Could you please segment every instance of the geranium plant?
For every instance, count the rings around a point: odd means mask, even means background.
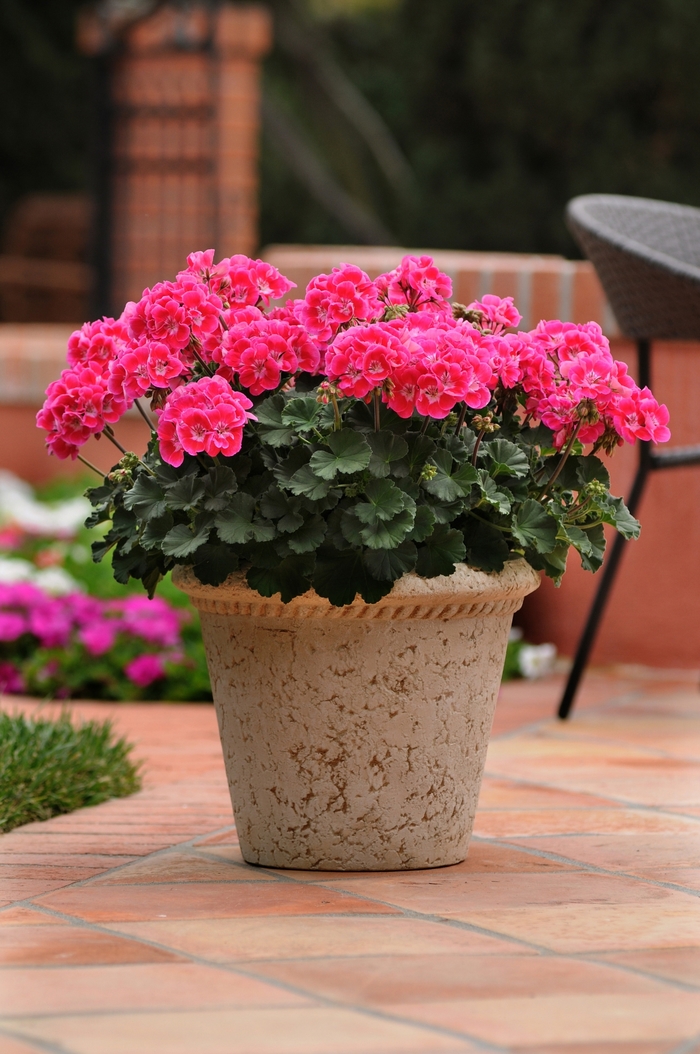
[[[145,456],[127,453],[89,497],[95,509],[90,522],[110,521],[110,530],[93,551],[97,561],[111,551],[116,580],[140,579],[151,596],[160,578],[177,564],[188,564],[202,583],[217,585],[238,569],[263,597],[279,593],[285,603],[311,588],[335,605],[347,605],[358,595],[375,603],[408,571],[427,577],[450,574],[459,561],[493,573],[518,556],[559,582],[572,546],[586,569],[596,571],[604,558],[604,524],[611,524],[627,538],[637,537],[640,525],[609,489],[609,475],[600,457],[624,442],[668,440],[668,412],[615,361],[599,325],[544,321],[531,331],[517,331],[520,316],[511,298],[488,296],[466,306],[450,302],[451,283],[429,257],[406,256],[395,270],[372,281],[359,267],[345,264],[311,280],[304,297],[270,308],[293,287],[271,264],[238,256],[215,263],[212,251],[193,253],[176,281],[159,283],[125,308],[121,317],[87,324],[68,341],[69,368],[49,388],[38,421],[55,456],[76,458],[90,435],[102,435],[119,445],[112,426],[134,406],[152,431]]]

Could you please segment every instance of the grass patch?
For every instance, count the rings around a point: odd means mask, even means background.
[[[128,796],[141,788],[138,766],[129,757],[133,747],[124,739],[115,737],[110,721],[88,721],[77,727],[72,724],[69,715],[63,714],[57,721],[1,713],[0,718],[0,832],[6,832],[20,825],[98,804],[111,798]]]

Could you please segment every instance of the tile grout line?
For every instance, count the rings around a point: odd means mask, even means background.
[[[533,847],[524,846],[519,843],[510,842],[506,839],[491,838],[482,836],[473,836],[474,840],[482,843],[524,852],[528,855],[537,856],[556,862],[574,865],[577,871],[582,871],[614,877],[624,878],[645,884],[687,894],[692,897],[696,898],[700,897],[700,891],[681,886],[674,883],[665,882],[625,871],[615,871],[549,851]],[[586,835],[572,836],[543,836],[546,837],[586,837]],[[602,837],[596,834],[592,837]]]
[[[78,928],[131,940],[149,947],[177,955],[194,964],[217,969],[227,973],[242,976],[269,984],[274,988],[311,999],[328,1008],[351,1010],[362,1015],[408,1026],[417,1030],[469,1042],[486,1051],[508,1054],[507,1048],[475,1036],[428,1023],[417,1021],[374,1008],[337,1000],[315,993],[311,993],[297,985],[275,978],[261,976],[238,962],[216,962],[190,952],[179,950],[163,943],[138,936],[126,935],[120,931],[52,909],[42,908],[43,913],[74,925]],[[69,1017],[101,1017],[108,1013],[118,1016],[152,1013],[168,1013],[173,1011],[151,1011],[138,1009],[119,1011],[90,1011],[74,1014],[28,1015],[32,1016]],[[321,917],[377,918],[377,915],[365,916],[353,915],[349,916],[327,915]],[[3,1015],[5,1020],[13,1020],[13,1015]],[[195,1013],[200,1011],[183,1011],[187,1013]],[[288,1009],[309,1009],[301,1007]],[[59,1054],[67,1054],[62,1049]]]

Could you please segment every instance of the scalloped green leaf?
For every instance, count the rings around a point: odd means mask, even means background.
[[[525,452],[517,445],[503,438],[498,438],[483,445],[484,452],[487,456],[488,473],[494,478],[501,476],[523,477],[529,473],[529,460]]]
[[[390,581],[379,581],[370,574],[364,563],[362,549],[350,549],[339,551],[328,549],[323,549],[318,552],[313,579],[313,587],[319,595],[327,598],[332,605],[340,607],[352,603],[358,593],[367,604],[375,603],[388,593],[393,585]]]
[[[153,476],[142,473],[136,480],[133,485],[124,495],[124,507],[132,511],[142,520],[150,520],[161,516],[168,510],[164,490]]]
[[[411,541],[404,541],[394,549],[378,549],[365,551],[364,562],[373,577],[380,580],[393,582],[414,569],[417,561],[417,550],[415,544]]]
[[[514,514],[512,520],[512,531],[514,536],[520,544],[527,548],[533,548],[538,552],[544,554],[551,553],[557,542],[558,525],[556,521],[538,501],[529,498]]]
[[[303,398],[296,397],[289,400],[281,411],[281,419],[283,424],[292,428],[296,433],[303,433],[314,430],[318,425],[322,412],[322,406],[316,401],[315,397]]]
[[[229,544],[243,544],[250,541],[255,541],[259,542],[268,541],[275,537],[275,526],[271,523],[254,519],[255,501],[251,495],[240,492],[232,496],[228,509],[217,515],[214,522],[220,540]]]
[[[453,574],[456,564],[464,561],[466,553],[462,532],[444,525],[436,525],[432,533],[418,550],[416,570],[419,575],[427,578]]]
[[[284,396],[276,395],[266,399],[256,407],[255,412],[257,419],[257,430],[262,441],[273,447],[289,446],[294,438],[295,432],[293,427],[282,420],[282,412],[285,407]]]
[[[359,502],[355,505],[353,510],[358,519],[364,524],[375,524],[381,521],[390,520],[412,503],[412,499],[389,479],[373,479],[367,485],[363,493],[366,501]]]
[[[294,473],[285,485],[293,494],[305,496],[313,500],[325,498],[329,493],[333,485],[331,480],[319,477],[310,464],[303,466]]]
[[[422,542],[431,534],[436,521],[435,513],[431,507],[424,505],[419,505],[416,510],[413,528],[408,536],[411,541],[418,542]]]
[[[437,470],[434,477],[425,481],[423,485],[428,492],[444,502],[451,502],[468,495],[473,485],[478,479],[477,471],[470,463],[466,462],[456,465],[452,456],[447,450],[437,450],[434,454],[432,460]]]
[[[286,536],[286,541],[293,553],[300,554],[313,551],[320,547],[326,535],[326,522],[319,514],[308,519],[298,530]]]
[[[178,524],[171,529],[162,540],[161,549],[164,554],[176,558],[183,558],[190,555],[207,542],[209,538],[210,528],[206,528],[195,533],[188,524]]]
[[[329,435],[325,441],[330,451],[322,449],[315,452],[310,459],[310,467],[316,475],[326,480],[333,480],[337,474],[351,474],[362,471],[368,467],[372,455],[372,451],[366,439],[361,435],[349,429],[343,429]]]
[[[390,520],[378,520],[362,527],[360,534],[363,542],[369,549],[392,549],[396,547],[402,542],[413,527],[414,519],[414,509],[404,509]]]
[[[366,438],[372,452],[368,467],[370,474],[378,479],[389,475],[392,464],[404,458],[408,453],[408,445],[404,438],[387,431],[380,431],[375,433],[369,433]]]

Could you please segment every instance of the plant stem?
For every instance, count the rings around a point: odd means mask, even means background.
[[[498,525],[480,516],[472,510],[469,510],[468,514],[472,516],[481,522],[485,523],[494,528],[505,533],[511,534],[510,528]]]
[[[565,464],[569,457],[581,426],[582,422],[579,420],[576,425],[564,451],[563,455],[554,473],[536,500],[541,501],[546,496],[561,473]]]
[[[419,434],[422,436],[426,434],[427,429],[430,419],[427,415],[423,421]]]
[[[105,425],[103,433],[125,456],[128,452],[119,442],[116,438],[113,431],[109,425]]]
[[[103,480],[105,478],[105,474],[92,463],[80,454],[77,454],[77,458],[85,465],[100,476]]]
[[[380,430],[380,394],[379,389],[375,389],[373,393],[374,415],[374,429],[376,433]]]
[[[467,410],[468,408],[466,403],[464,403],[460,411],[457,423],[455,430],[455,435],[459,435],[463,426],[465,422]]]
[[[136,398],[134,403],[138,411],[148,426],[151,431],[154,431],[153,423],[151,421],[141,405],[139,400]]]
[[[197,350],[193,346],[192,351],[195,357],[207,374],[209,376],[214,376],[215,370],[211,368],[210,364],[207,364],[203,359]]]
[[[472,456],[471,462],[472,466],[476,466],[477,457],[480,446],[483,438],[485,434],[485,430],[481,430],[478,435],[475,444]]]

